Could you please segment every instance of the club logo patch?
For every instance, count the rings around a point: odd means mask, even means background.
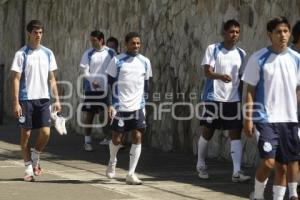
[[[264,151],[267,152],[271,152],[272,151],[272,147],[271,143],[267,142],[265,142],[263,146]]]
[[[119,127],[123,127],[124,125],[124,121],[121,119],[119,119],[118,124]]]

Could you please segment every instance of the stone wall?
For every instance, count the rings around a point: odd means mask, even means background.
[[[121,49],[123,50],[123,39],[125,34],[130,31],[137,31],[141,33],[143,45],[142,53],[151,59],[153,72],[150,100],[156,105],[164,108],[173,110],[176,116],[186,116],[190,114],[187,106],[181,107],[177,105],[174,109],[175,102],[191,102],[194,106],[198,103],[203,84],[203,73],[200,68],[201,59],[208,44],[222,40],[221,31],[223,22],[232,18],[238,19],[241,24],[241,42],[238,44],[250,54],[254,51],[268,44],[265,28],[267,20],[276,15],[286,15],[292,24],[299,18],[300,1],[294,0],[285,1],[281,0],[188,0],[131,0],[127,1],[119,0],[4,0],[0,5],[0,43],[1,47],[0,54],[0,63],[6,64],[6,82],[5,86],[7,95],[5,107],[7,113],[11,114],[11,98],[9,76],[9,70],[15,51],[20,48],[24,39],[24,24],[33,19],[39,19],[45,23],[45,30],[43,44],[53,50],[59,66],[57,79],[71,82],[73,87],[71,91],[64,85],[59,85],[60,93],[64,95],[72,92],[72,97],[62,100],[65,103],[70,103],[75,110],[80,102],[77,92],[77,78],[80,74],[79,67],[80,58],[85,49],[89,47],[89,32],[96,28],[104,32],[106,37],[113,36],[121,40]],[[171,112],[163,112],[160,117],[150,105],[147,117],[149,126],[145,138],[145,143],[165,151],[175,150],[196,153],[196,146],[200,130],[198,121],[195,117],[189,120],[173,120]],[[230,159],[228,140],[226,134],[215,134],[209,149],[209,156]],[[251,164],[257,160],[255,142],[251,140],[243,140],[243,147],[246,153],[242,161]],[[69,121],[70,135],[74,132],[81,133],[82,129],[77,125],[77,111]],[[66,107],[64,113],[68,112]]]

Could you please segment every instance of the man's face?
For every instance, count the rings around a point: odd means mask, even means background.
[[[28,32],[29,40],[29,41],[35,44],[39,44],[41,41],[43,33],[43,30],[41,29],[34,28],[29,34]]]
[[[272,32],[268,32],[268,35],[271,41],[273,46],[276,47],[280,48],[284,48],[288,46],[289,39],[291,34],[290,31],[289,27],[284,23],[280,23],[282,24],[278,24],[274,30]]]
[[[117,46],[115,42],[110,41],[106,43],[107,46],[113,49],[117,52]]]
[[[231,26],[228,30],[224,31],[224,42],[227,42],[232,44],[236,44],[239,39],[240,35],[240,27],[236,26]]]
[[[100,40],[96,37],[90,36],[90,41],[93,48],[100,48],[102,43],[102,39]]]
[[[135,54],[135,55],[139,53],[140,45],[142,44],[140,44],[141,42],[139,37],[133,37],[130,41],[126,43],[127,51],[130,53]]]

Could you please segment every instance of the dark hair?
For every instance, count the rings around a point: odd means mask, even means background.
[[[300,21],[297,21],[295,25],[293,26],[292,33],[293,39],[292,43],[295,44],[298,42],[300,35]]]
[[[135,32],[129,32],[125,37],[125,42],[128,43],[132,38],[136,37],[140,38],[140,37],[139,33]]]
[[[106,43],[110,42],[114,42],[115,43],[117,48],[118,48],[119,43],[117,39],[114,37],[109,37],[106,42]]]
[[[232,27],[233,26],[240,27],[240,25],[238,21],[234,19],[229,19],[231,20],[226,21],[223,26],[223,30],[226,31]]]
[[[27,25],[26,30],[30,33],[31,33],[33,29],[44,29],[43,25],[42,25],[41,21],[37,20],[31,20]]]
[[[270,32],[271,32],[275,29],[277,25],[282,24],[282,23],[287,25],[290,30],[290,25],[286,17],[282,16],[280,16],[275,18],[274,18],[270,20],[267,24],[267,31]]]
[[[104,43],[104,34],[98,30],[95,30],[91,32],[90,35],[90,36],[95,37],[99,40],[103,39],[103,45]]]

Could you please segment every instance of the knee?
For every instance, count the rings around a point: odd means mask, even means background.
[[[120,145],[122,142],[122,137],[118,136],[114,136],[114,134],[112,138],[112,143],[115,145]]]
[[[263,161],[263,166],[268,169],[270,170],[274,169],[275,164],[275,160],[273,159],[267,159]]]

